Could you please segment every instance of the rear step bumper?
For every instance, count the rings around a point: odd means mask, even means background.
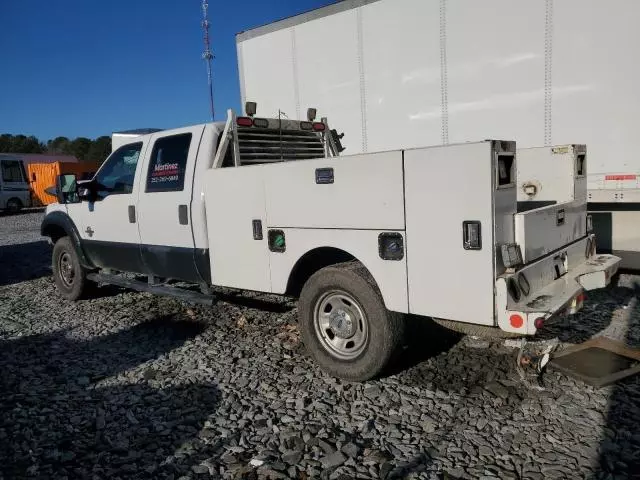
[[[575,275],[578,275],[577,279],[585,290],[592,290],[605,287],[610,283],[611,279],[617,272],[621,261],[620,257],[608,254],[600,254],[595,257],[576,269]]]
[[[594,237],[590,236],[568,246],[564,249],[523,268],[513,275],[500,277],[496,282],[496,302],[498,326],[504,331],[528,335],[533,335],[542,324],[552,316],[575,313],[581,308],[584,297],[583,291],[606,287],[618,270],[621,260],[618,256],[601,254],[585,256]],[[567,272],[558,278],[558,261],[565,266]],[[520,298],[514,299],[513,291],[515,283],[520,291]],[[529,292],[526,296],[519,285],[529,285]],[[525,277],[525,281],[520,280],[521,275]]]

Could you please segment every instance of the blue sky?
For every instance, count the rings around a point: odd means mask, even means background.
[[[0,123],[0,133],[35,135],[43,141],[61,135],[69,137],[110,135],[113,130],[147,127],[168,128],[209,121],[208,95],[205,64],[202,58],[201,0],[29,0],[0,0]],[[239,108],[239,86],[236,62],[235,33],[334,2],[334,0],[247,0],[243,1],[209,0],[210,35],[215,58],[213,63],[216,118],[223,117],[226,108]]]

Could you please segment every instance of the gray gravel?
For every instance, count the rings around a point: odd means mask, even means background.
[[[515,352],[497,341],[481,342],[451,334],[420,320],[413,321],[410,344],[401,362],[383,379],[362,384],[347,384],[323,374],[306,355],[295,324],[295,304],[277,297],[219,291],[222,300],[211,308],[192,307],[174,300],[102,287],[94,299],[71,303],[59,299],[50,276],[50,247],[39,239],[40,213],[0,217],[0,479],[21,478],[339,478],[629,478],[640,471],[640,381],[636,377],[609,388],[595,389],[551,370],[545,374],[545,391],[530,389],[520,382],[514,367]],[[543,338],[559,337],[563,342],[579,342],[599,333],[626,340],[633,347],[640,341],[640,311],[634,291],[636,276],[623,275],[617,287],[591,294],[584,312],[544,329]]]

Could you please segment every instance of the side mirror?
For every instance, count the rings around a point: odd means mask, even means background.
[[[77,190],[78,196],[80,200],[90,200],[90,199],[92,195],[91,185],[91,181],[78,181],[77,186]]]
[[[69,203],[75,203],[79,201],[76,177],[74,174],[63,174],[56,177],[56,195],[58,202],[62,204]]]

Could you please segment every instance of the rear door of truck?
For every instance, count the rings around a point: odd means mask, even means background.
[[[204,129],[202,125],[164,132],[160,132],[153,135],[144,163],[138,186],[139,195],[136,211],[136,220],[140,232],[142,257],[148,273],[161,277],[174,278],[199,283],[204,280],[199,272],[198,265],[209,266],[209,258],[197,258],[207,253],[196,250],[192,228],[191,205],[194,172],[199,145]]]

